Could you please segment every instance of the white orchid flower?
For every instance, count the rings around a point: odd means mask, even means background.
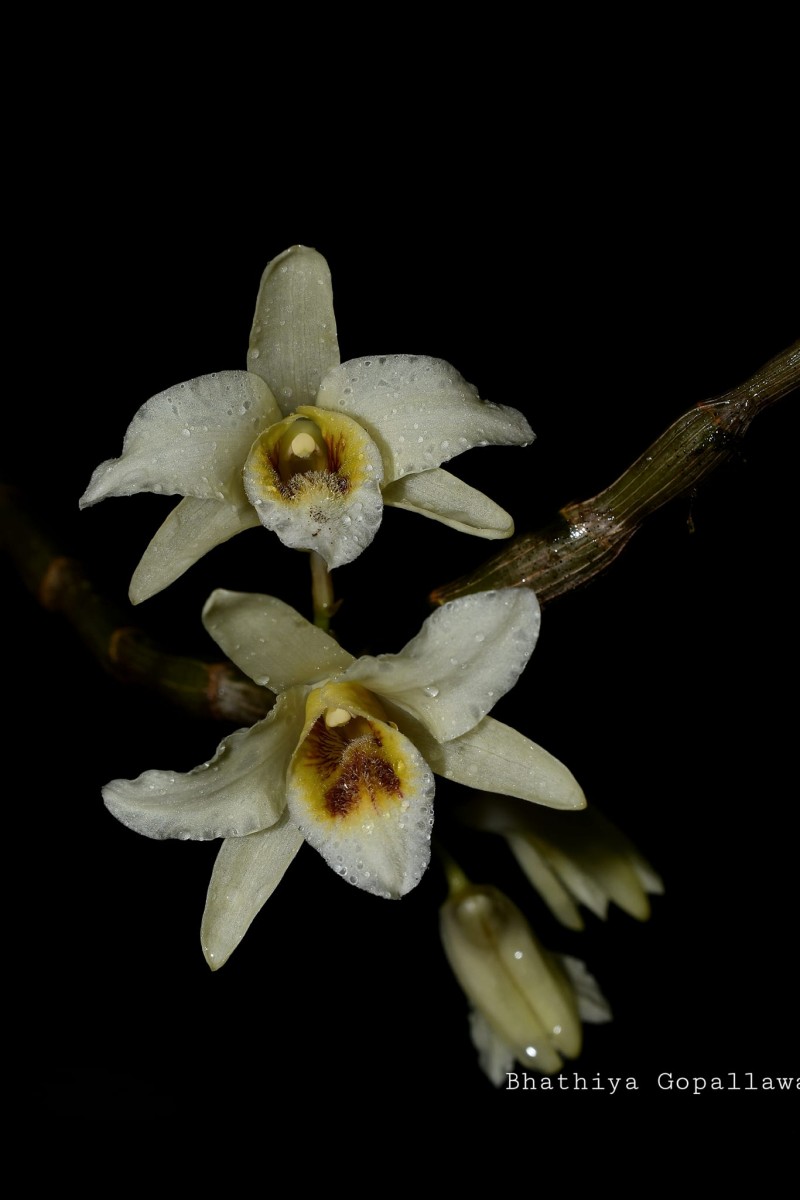
[[[283,602],[270,596],[214,591],[204,610],[204,624],[221,648],[243,671],[278,695],[275,706],[264,720],[223,740],[213,760],[186,774],[150,770],[135,780],[114,780],[102,790],[107,807],[121,822],[153,838],[225,839],[215,864],[202,925],[202,946],[212,970],[224,964],[306,839],[345,880],[385,898],[402,896],[418,883],[429,862],[435,772],[477,788],[490,788],[538,803],[567,808],[583,807],[584,797],[570,771],[540,747],[487,715],[495,702],[513,686],[531,654],[538,635],[540,609],[532,592],[509,588],[458,599],[434,612],[400,653],[356,658]]]
[[[257,300],[246,371],[223,371],[174,386],[148,400],[135,415],[125,435],[122,456],[98,465],[80,502],[83,508],[106,498],[146,491],[184,496],[157,532],[134,573],[130,589],[132,603],[139,603],[166,587],[212,548],[260,522],[289,547],[317,551],[330,569],[350,562],[371,542],[380,524],[384,504],[408,509],[483,538],[509,537],[513,532],[512,517],[488,498],[440,468],[442,463],[473,446],[491,444],[527,445],[534,436],[525,418],[514,409],[484,402],[454,368],[442,360],[408,355],[365,357],[340,364],[329,268],[317,251],[296,245],[270,262],[263,275]]]
[[[501,795],[477,796],[465,809],[464,814],[469,823],[478,828],[503,835],[522,869],[557,919],[570,929],[581,930],[585,926],[578,905],[582,904],[600,918],[605,919],[611,901],[637,920],[648,920],[650,913],[649,895],[663,894],[664,886],[659,875],[624,833],[592,806],[570,819],[568,814],[529,808]]]
[[[538,942],[521,911],[495,887],[471,885],[464,879],[452,892],[440,911],[440,931],[447,959],[471,1005],[470,1030],[482,1069],[497,1087],[516,1062],[548,1075],[561,1069],[564,1057],[577,1058],[582,1046],[582,1021],[610,1021],[612,1013],[593,978],[580,960],[550,953]]]

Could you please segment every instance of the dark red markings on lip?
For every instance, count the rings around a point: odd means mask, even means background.
[[[380,743],[378,739],[363,739],[369,743],[364,747],[360,743],[352,744],[345,752],[341,769],[333,786],[326,791],[324,797],[326,810],[332,817],[343,817],[348,815],[366,793],[374,807],[381,796],[397,796],[402,794],[400,782],[392,766],[379,756]]]

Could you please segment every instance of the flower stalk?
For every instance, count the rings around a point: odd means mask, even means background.
[[[447,883],[449,899],[453,899],[466,890],[470,885],[470,879],[452,856],[442,845],[438,839],[433,839],[433,847],[441,863]]]
[[[339,606],[335,599],[332,577],[323,558],[315,552],[310,551],[310,563],[312,583],[312,597],[314,620],[314,624],[326,632],[330,632],[330,623],[332,618]]]

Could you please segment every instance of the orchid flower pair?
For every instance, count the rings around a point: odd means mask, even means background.
[[[223,371],[173,386],[145,402],[127,429],[121,456],[98,465],[80,502],[83,508],[106,498],[150,491],[183,496],[148,545],[131,581],[130,598],[136,604],[164,589],[210,549],[260,522],[289,547],[316,551],[331,569],[349,563],[371,542],[380,524],[384,504],[407,509],[483,538],[510,537],[514,521],[501,507],[441,468],[441,464],[473,446],[491,444],[527,445],[534,436],[525,418],[516,410],[482,401],[474,387],[445,361],[412,355],[373,356],[340,363],[329,268],[321,254],[297,245],[275,258],[264,271],[258,294],[246,370]]]
[[[212,970],[224,964],[306,840],[348,882],[380,897],[399,898],[418,884],[429,862],[435,773],[470,787],[561,809],[583,808],[584,794],[567,768],[522,734],[488,716],[494,704],[515,684],[537,641],[540,615],[535,595],[521,588],[464,597],[438,609],[400,653],[357,658],[274,596],[215,591],[202,612],[206,629],[238,667],[277,696],[267,718],[222,740],[213,759],[185,775],[153,769],[133,780],[115,779],[102,790],[106,805],[122,823],[151,838],[223,839],[210,882],[201,930],[203,952]],[[510,536],[514,522],[499,506],[442,469],[441,464],[476,444],[526,445],[534,437],[524,417],[513,409],[486,403],[452,366],[440,360],[401,354],[339,362],[329,269],[319,253],[297,245],[269,263],[261,281],[245,371],[225,371],[170,388],[144,403],[126,431],[122,455],[97,467],[80,504],[146,490],[184,497],[156,533],[134,574],[129,594],[135,604],[165,588],[206,552],[248,527],[263,523],[287,546],[316,552],[330,570],[350,562],[373,540],[386,504],[402,507],[487,539]],[[581,1019],[562,968],[520,933],[525,919],[489,888],[450,900],[442,912],[442,934],[448,958],[475,1006],[473,1036],[492,1079],[514,1056],[551,1071],[579,1044]]]
[[[128,827],[153,838],[224,839],[212,874],[202,926],[203,951],[212,970],[224,964],[306,840],[346,881],[382,897],[402,897],[418,883],[429,861],[435,773],[468,785],[559,808],[580,808],[586,803],[580,788],[566,767],[520,733],[487,715],[497,700],[513,686],[530,657],[539,632],[539,607],[532,592],[522,589],[504,589],[455,600],[434,612],[400,653],[355,659],[328,635],[274,597],[218,591],[207,601],[202,618],[208,631],[239,668],[278,694],[275,706],[264,720],[223,740],[213,760],[186,774],[150,770],[135,780],[114,780],[102,791],[109,810]]]

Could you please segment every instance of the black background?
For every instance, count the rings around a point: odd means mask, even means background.
[[[451,467],[511,511],[521,532],[604,487],[686,408],[739,382],[797,337],[796,256],[785,225],[752,215],[745,203],[721,213],[712,167],[699,183],[693,166],[671,174],[660,161],[628,164],[624,177],[599,145],[582,166],[553,159],[532,184],[506,163],[460,164],[447,155],[424,171],[370,171],[367,185],[352,162],[346,178],[272,178],[239,168],[210,192],[185,162],[106,172],[102,162],[75,162],[64,204],[45,204],[17,308],[32,343],[11,412],[9,475],[34,495],[67,552],[77,555],[109,596],[124,604],[129,576],[172,501],[151,495],[111,501],[78,515],[77,502],[97,461],[118,454],[127,423],[143,401],[168,385],[214,370],[243,367],[258,280],[266,262],[295,241],[317,246],[331,266],[342,358],[403,351],[447,358],[488,398],[522,409],[538,435],[532,448],[476,448]],[[378,1108],[406,1095],[441,1098],[504,1119],[531,1107],[531,1094],[496,1092],[476,1067],[463,1000],[439,949],[436,912],[445,892],[437,866],[403,902],[387,903],[348,887],[305,847],[227,965],[211,975],[199,950],[199,921],[216,846],[141,839],[107,815],[99,793],[105,781],[155,767],[185,770],[208,758],[226,729],[198,723],[102,675],[61,618],[35,608],[14,576],[9,581],[7,684],[15,717],[6,749],[20,776],[10,789],[7,858],[21,860],[20,902],[9,899],[24,1017],[20,1027],[32,1103],[45,1112],[80,1119],[155,1120],[180,1115],[245,1113],[359,1097]],[[596,806],[624,828],[666,880],[647,925],[615,911],[577,936],[556,925],[498,842],[449,834],[473,879],[498,884],[522,906],[546,946],[584,958],[613,1006],[614,1023],[587,1029],[583,1055],[564,1075],[635,1077],[642,1100],[657,1096],[660,1071],[688,1077],[797,1075],[797,1029],[786,965],[795,952],[796,802],[794,688],[795,395],[758,418],[734,459],[693,496],[658,513],[602,579],[546,608],[539,644],[519,686],[494,711],[567,762]],[[496,546],[391,509],[373,546],[336,576],[341,641],[354,652],[399,650],[427,615],[427,591],[479,564]],[[258,528],[219,548],[130,618],[176,651],[215,656],[198,616],[213,586],[273,592],[309,614],[306,563]],[[592,1114],[624,1099],[572,1091],[537,1097],[537,1105]],[[436,818],[444,831],[459,789],[440,783]]]

